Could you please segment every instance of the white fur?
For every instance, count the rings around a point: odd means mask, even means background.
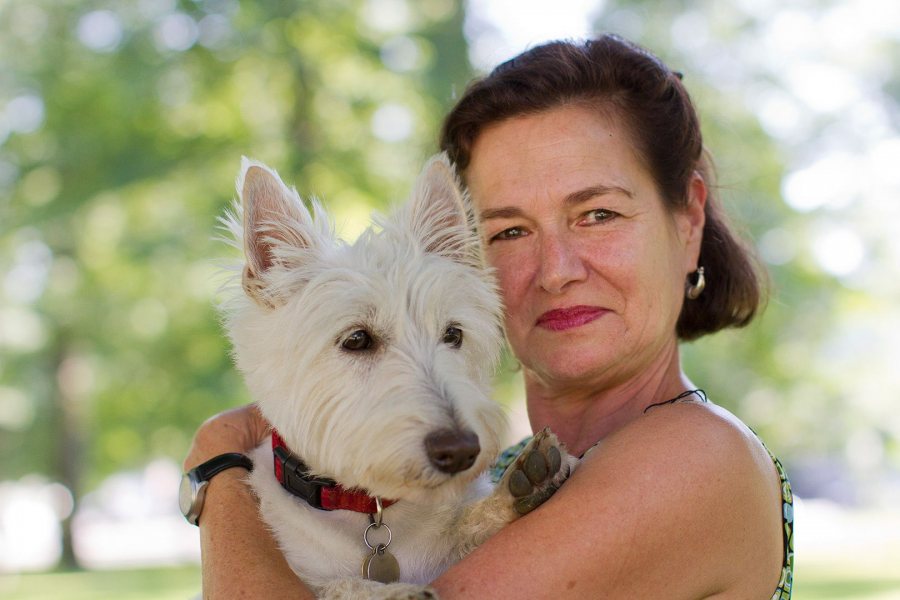
[[[490,382],[501,344],[501,307],[491,273],[485,268],[474,226],[455,175],[445,156],[438,156],[426,165],[409,201],[350,244],[337,240],[322,207],[314,201],[310,209],[266,166],[244,159],[237,185],[242,202],[223,221],[246,256],[241,284],[223,308],[236,362],[255,401],[289,446],[315,473],[398,502],[384,510],[384,519],[394,534],[388,550],[399,559],[402,582],[422,584],[430,580],[513,517],[509,494],[492,496],[484,471],[499,453],[505,432],[505,417],[500,407],[489,398]],[[286,492],[274,478],[270,446],[264,443],[252,456],[256,467],[249,478],[260,500],[260,509],[295,572],[324,596],[390,594],[390,586],[376,587],[362,581],[335,583],[337,579],[358,578],[367,549],[362,540],[369,517],[356,512],[318,510]],[[423,441],[428,432],[448,428],[465,428],[477,433],[481,450],[474,467],[451,476],[431,467]],[[350,352],[340,346],[347,335],[362,328],[372,333],[377,343],[372,351]],[[463,330],[462,346],[455,349],[441,340],[450,324]]]

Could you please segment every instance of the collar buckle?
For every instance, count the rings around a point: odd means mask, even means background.
[[[295,455],[288,451],[285,446],[278,446],[273,449],[276,476],[284,489],[301,498],[316,509],[330,510],[322,505],[322,488],[336,485],[335,481],[322,477],[313,477],[309,475],[306,465]]]

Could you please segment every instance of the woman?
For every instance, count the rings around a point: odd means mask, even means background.
[[[445,120],[441,145],[454,161],[469,190],[490,263],[496,270],[506,309],[506,334],[523,370],[529,418],[534,431],[549,425],[574,454],[587,453],[581,467],[552,499],[531,514],[510,525],[434,582],[441,598],[604,598],[789,598],[792,574],[790,490],[780,467],[755,435],[734,416],[710,403],[681,370],[678,342],[751,321],[760,299],[759,282],[748,254],[727,228],[712,192],[697,117],[679,77],[649,53],[611,35],[582,44],[552,43],[524,52],[469,88]],[[309,592],[293,576],[258,519],[238,468],[213,479],[201,529],[205,593],[233,596],[246,589],[253,597],[301,597]],[[247,451],[265,437],[265,425],[251,408],[220,415],[201,427],[186,463],[187,468],[224,451]]]

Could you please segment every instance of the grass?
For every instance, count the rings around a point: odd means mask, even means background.
[[[0,599],[12,600],[188,600],[197,597],[200,591],[200,576],[198,566],[132,570],[85,571],[39,573],[15,575],[0,575]],[[885,565],[871,566],[825,563],[800,564],[795,575],[794,600],[900,600],[900,569],[889,568]]]
[[[186,600],[198,597],[201,589],[199,566],[126,570],[50,572],[13,575],[0,575],[0,598],[7,600],[175,600]]]
[[[900,568],[886,564],[870,565],[849,564],[845,563],[826,563],[798,564],[795,571],[795,582],[793,600],[900,600]]]

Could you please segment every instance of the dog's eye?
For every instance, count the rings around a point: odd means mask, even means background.
[[[446,330],[443,337],[443,342],[455,348],[459,348],[461,345],[463,337],[463,333],[461,329],[455,326],[449,326]]]
[[[374,341],[371,335],[366,330],[357,330],[352,333],[343,340],[342,344],[342,348],[352,351],[361,351],[370,349],[374,345]]]

